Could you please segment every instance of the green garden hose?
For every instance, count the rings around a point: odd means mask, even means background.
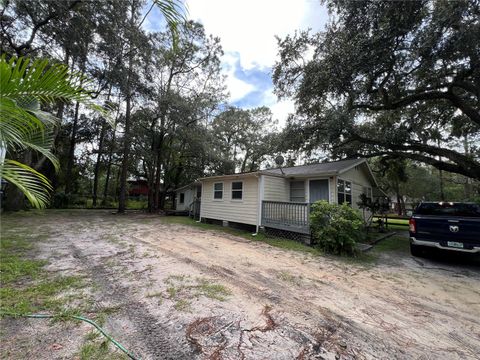
[[[119,349],[127,355],[130,359],[135,360],[140,360],[140,358],[136,357],[125,348],[118,342],[109,335],[96,323],[92,320],[81,316],[69,315],[60,315],[34,314],[20,314],[4,312],[0,312],[0,316],[24,317],[31,318],[59,318],[66,317],[86,322],[93,326],[103,335]]]

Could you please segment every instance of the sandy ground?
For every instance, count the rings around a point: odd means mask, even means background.
[[[91,283],[91,294],[95,300],[92,306],[111,307],[118,309],[107,317],[105,329],[130,350],[143,359],[467,359],[480,359],[480,268],[444,263],[393,253],[384,256],[372,267],[275,248],[268,245],[221,233],[186,226],[163,223],[161,218],[142,214],[116,215],[101,211],[79,212],[52,212],[47,216],[31,216],[27,221],[39,231],[51,234],[46,240],[38,243],[36,257],[49,260],[48,271],[56,274],[85,276]],[[50,359],[69,359],[77,352],[89,325],[68,324],[48,325],[38,320],[4,319],[2,323],[3,347],[8,348],[13,358]],[[223,285],[231,293],[218,299],[198,292],[199,284]],[[1,225],[14,232],[16,225],[9,224],[7,218]]]

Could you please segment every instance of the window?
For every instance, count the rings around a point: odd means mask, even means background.
[[[338,179],[337,182],[337,188],[338,204],[349,203],[347,204],[352,205],[352,191],[351,182]]]
[[[371,187],[363,187],[363,192],[366,196],[368,198],[371,200],[373,200],[372,189]]]
[[[293,202],[305,202],[305,182],[303,181],[291,181],[290,184],[290,201]]]
[[[185,195],[184,193],[180,193],[180,197],[179,200],[180,204],[183,204],[185,200]]]
[[[239,181],[241,182],[232,182],[232,200],[241,200],[243,197],[243,182]]]
[[[214,183],[214,199],[223,199],[223,183]]]

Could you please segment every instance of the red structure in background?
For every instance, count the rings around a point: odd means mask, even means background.
[[[142,196],[148,196],[148,184],[147,180],[129,180],[128,183],[128,192],[129,196],[137,197]]]

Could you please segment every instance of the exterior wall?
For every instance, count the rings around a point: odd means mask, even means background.
[[[176,192],[176,197],[175,202],[176,200],[176,205],[175,209],[179,211],[189,210],[190,208],[190,204],[193,202],[194,198],[194,192],[195,192],[194,188],[189,188]],[[184,192],[185,196],[184,203],[180,203],[180,194]]]
[[[286,178],[276,177],[263,175],[264,179],[264,193],[263,200],[274,201],[290,202],[290,179]],[[336,203],[337,196],[336,195],[336,177],[328,177],[329,181],[329,203]],[[305,179],[305,198],[305,202],[309,202],[310,189],[309,188],[309,181],[312,180],[326,179],[326,177],[312,177],[314,178]],[[294,179],[298,181],[302,179]]]
[[[259,206],[259,189],[257,177],[252,176],[250,177],[243,177],[236,179],[208,179],[202,180],[202,193],[200,217],[210,219],[223,220],[252,225],[257,225]],[[238,181],[243,181],[243,196],[242,200],[232,200],[231,195],[231,183]],[[214,199],[213,191],[214,183],[222,182],[224,184],[223,191],[223,199]]]
[[[369,187],[373,189],[375,186],[370,177],[368,173],[368,170],[365,164],[360,164],[362,165],[357,166],[338,176],[341,179],[349,181],[352,183],[352,207],[355,209],[359,209],[357,204],[360,200],[360,196],[363,192],[363,187]]]
[[[270,201],[290,202],[290,184],[289,180],[281,177],[263,175],[263,183],[264,187],[263,194],[263,200]]]

